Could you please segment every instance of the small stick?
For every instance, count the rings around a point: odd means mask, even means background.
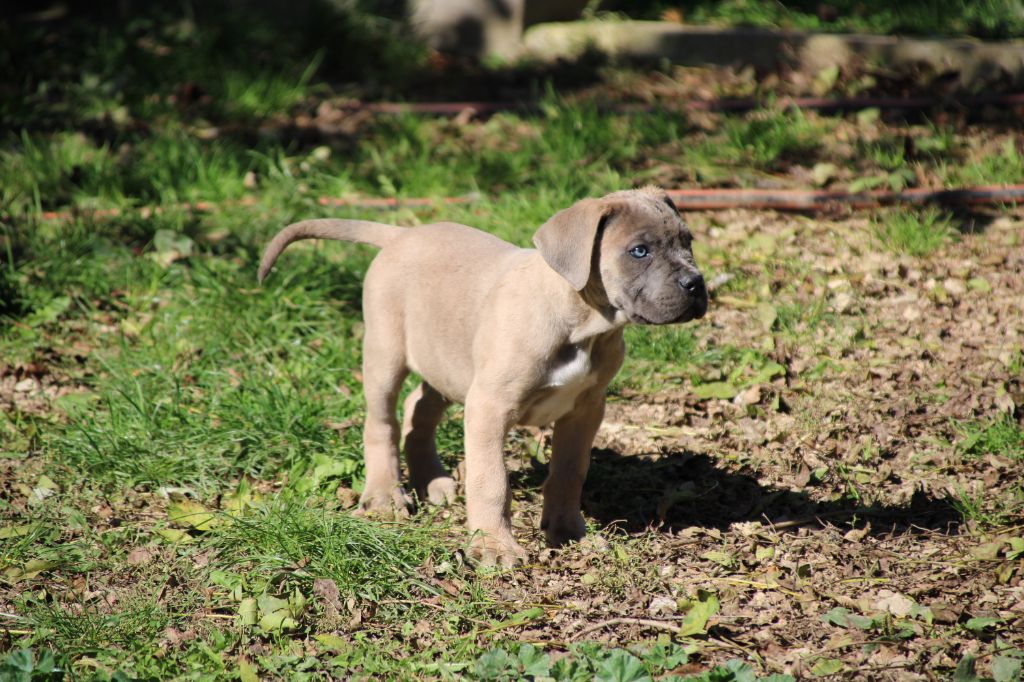
[[[556,648],[569,649],[569,642],[561,640],[532,639],[528,638],[519,638],[519,642],[546,646]]]
[[[756,661],[761,668],[765,667],[764,661],[760,655],[748,647],[730,638],[723,636],[721,637],[709,637],[709,640],[720,645],[724,645],[723,648],[732,648],[743,652]]]
[[[757,589],[768,590],[776,590],[790,596],[800,596],[801,593],[793,591],[776,584],[745,580],[727,577],[712,579],[713,580],[720,580],[729,583],[741,585],[746,585]]]
[[[851,510],[836,510],[823,512],[810,516],[776,523],[768,519],[768,522],[774,530],[803,526],[813,523],[821,523],[821,519],[830,519],[839,517],[854,516],[868,516],[880,518],[906,516],[906,513],[892,512],[888,512],[865,507]]]
[[[574,639],[578,639],[592,632],[608,627],[618,625],[637,625],[653,629],[658,629],[665,630],[678,634],[682,629],[678,626],[666,622],[648,619],[624,617],[620,617],[599,622],[585,628],[575,635]]]
[[[444,607],[439,605],[428,602],[424,600],[389,599],[387,599],[378,601],[379,604],[388,605],[416,605],[425,606],[439,610],[444,610]]]

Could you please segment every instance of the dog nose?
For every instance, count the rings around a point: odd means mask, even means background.
[[[697,295],[704,291],[705,286],[702,274],[698,273],[689,273],[681,277],[677,280],[679,287],[692,295]]]

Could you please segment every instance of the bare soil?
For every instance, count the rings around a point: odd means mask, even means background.
[[[768,671],[807,675],[822,658],[841,660],[847,673],[862,679],[932,679],[946,677],[966,653],[990,655],[994,638],[1005,648],[1024,646],[1024,562],[1011,556],[1005,541],[1022,533],[1021,456],[969,456],[956,447],[959,422],[1022,414],[1018,357],[1024,344],[1024,256],[1021,215],[969,219],[972,229],[931,259],[895,256],[880,249],[866,218],[819,219],[739,212],[696,215],[691,222],[698,240],[715,245],[704,265],[712,272],[750,275],[759,289],[718,295],[701,332],[702,344],[768,348],[787,375],[726,400],[698,400],[667,371],[663,387],[650,394],[622,394],[610,402],[586,488],[585,512],[597,526],[633,535],[625,554],[598,536],[564,552],[543,550],[532,569],[496,579],[496,587],[510,604],[544,604],[549,620],[516,633],[523,641],[557,643],[593,638],[621,646],[671,631],[682,618],[675,606],[705,590],[719,595],[722,610],[713,620],[705,662],[751,658]],[[823,311],[791,334],[765,329],[757,311],[765,304]],[[516,520],[534,548],[544,546],[536,530],[539,499],[524,492],[516,502]],[[876,620],[866,629],[823,622],[822,617],[837,606]],[[534,491],[544,473],[527,466],[517,477]],[[978,515],[963,514],[956,506],[963,496],[978,501]],[[976,618],[998,618],[998,626],[978,630]]]

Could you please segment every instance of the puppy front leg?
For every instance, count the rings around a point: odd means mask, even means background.
[[[527,553],[515,542],[511,527],[511,495],[504,458],[504,441],[513,419],[507,408],[502,407],[498,401],[478,390],[472,388],[467,397],[465,409],[466,485],[467,518],[469,530],[474,533],[469,552],[470,556],[486,565],[499,565],[509,568],[526,559]]]
[[[605,405],[604,387],[599,392],[592,391],[581,396],[573,412],[559,420],[554,425],[551,457],[548,477],[543,486],[543,508],[541,525],[550,546],[559,547],[568,542],[581,539],[586,533],[586,526],[581,511],[582,490],[589,466],[592,444],[603,418]]]

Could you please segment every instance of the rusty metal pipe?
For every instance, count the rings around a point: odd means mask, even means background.
[[[824,97],[780,97],[774,101],[775,107],[822,111],[855,111],[869,108],[890,109],[971,108],[987,106],[1024,107],[1024,93],[993,94],[967,96],[869,97],[836,98]],[[354,108],[385,115],[412,114],[442,116],[456,116],[467,111],[477,115],[490,115],[503,111],[536,111],[540,105],[534,102],[496,101],[461,101],[457,102],[372,102],[355,105]],[[724,98],[713,100],[685,100],[676,102],[596,104],[598,110],[616,113],[642,113],[684,111],[741,112],[764,107],[766,101],[756,98]]]
[[[936,204],[950,207],[980,205],[1024,204],[1024,184],[999,186],[984,186],[950,189],[910,189],[898,191],[877,191],[849,192],[836,190],[764,189],[668,189],[667,193],[680,210],[714,210],[739,209],[802,212],[820,212],[841,208],[866,209],[902,204],[917,205]],[[402,208],[428,208],[433,206],[467,204],[479,199],[471,196],[452,197],[372,198],[349,198],[319,197],[317,203],[323,207],[386,210]],[[158,214],[168,209],[161,207],[142,207],[125,211],[121,209],[46,211],[38,215],[43,221],[68,220],[77,217],[89,217],[93,219],[109,219],[134,210],[144,216]],[[252,206],[257,203],[252,197],[236,201],[219,203],[201,202],[178,204],[175,209],[200,213],[213,212],[224,206]]]

